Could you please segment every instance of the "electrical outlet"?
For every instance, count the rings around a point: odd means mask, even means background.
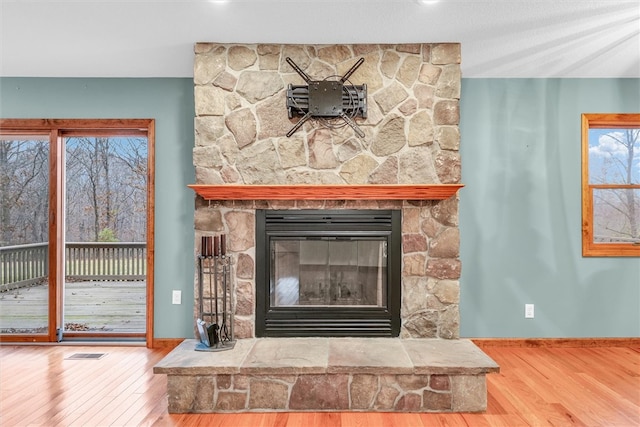
[[[534,318],[534,304],[525,304],[525,318]]]
[[[179,290],[173,290],[172,295],[172,304],[181,304],[181,291]]]

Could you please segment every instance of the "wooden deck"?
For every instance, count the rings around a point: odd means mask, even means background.
[[[66,332],[85,332],[144,333],[146,326],[146,282],[142,281],[82,281],[65,283],[65,303],[64,320]],[[41,284],[23,288],[0,292],[0,333],[41,333],[47,330],[48,284]]]

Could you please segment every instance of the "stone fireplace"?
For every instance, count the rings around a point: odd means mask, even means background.
[[[354,45],[246,45],[197,43],[194,74],[196,104],[194,161],[197,183],[191,186],[197,193],[195,219],[196,243],[201,236],[224,234],[231,259],[231,280],[235,285],[235,347],[229,351],[213,352],[194,351],[196,339],[186,340],[154,368],[154,372],[167,375],[168,412],[333,411],[464,412],[485,411],[487,404],[486,375],[500,368],[469,340],[459,339],[459,285],[460,269],[457,189],[461,188],[459,146],[460,45],[456,44]],[[313,79],[342,75],[363,58],[364,62],[349,78],[354,85],[367,85],[367,118],[354,118],[364,137],[339,121],[306,120],[289,137],[285,136],[301,120],[287,115],[286,87],[303,83],[287,61],[288,57]],[[388,213],[399,230],[392,239],[384,222]],[[348,329],[354,324],[366,325],[355,334]]]
[[[193,153],[197,185],[236,186],[273,185],[314,186],[440,185],[460,183],[459,129],[460,61],[460,44],[336,45],[298,45],[197,43],[195,47],[194,83],[195,87],[195,146]],[[458,204],[456,195],[439,200],[409,194],[401,198],[381,196],[339,198],[317,192],[311,197],[236,199],[211,195],[197,198],[195,218],[196,243],[202,235],[226,233],[229,254],[233,257],[232,276],[235,281],[235,338],[256,337],[256,243],[255,226],[256,210],[316,210],[331,209],[398,210],[402,213],[400,338],[459,338],[459,249]],[[325,122],[309,120],[289,138],[285,136],[299,119],[289,119],[286,106],[286,87],[305,83],[286,61],[288,56],[314,80],[341,76],[361,58],[365,61],[348,79],[355,85],[366,84],[368,89],[367,118],[356,118],[355,122],[364,133],[363,138],[339,121]]]

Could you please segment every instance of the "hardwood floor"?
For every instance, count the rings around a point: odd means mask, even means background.
[[[195,414],[167,414],[166,377],[152,374],[152,367],[170,350],[166,349],[151,350],[141,347],[21,346],[1,345],[0,350],[0,426],[165,426],[286,427],[465,426],[640,426],[640,347],[536,348],[488,347],[482,349],[501,366],[501,373],[488,375],[488,409],[486,413],[476,414],[307,413]],[[68,360],[75,353],[107,353],[98,360]]]

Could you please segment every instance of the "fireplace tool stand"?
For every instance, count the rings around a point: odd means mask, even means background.
[[[221,351],[233,349],[235,345],[234,335],[233,302],[233,285],[230,278],[231,256],[210,256],[198,255],[198,314],[197,325],[200,341],[196,346],[196,351]]]

